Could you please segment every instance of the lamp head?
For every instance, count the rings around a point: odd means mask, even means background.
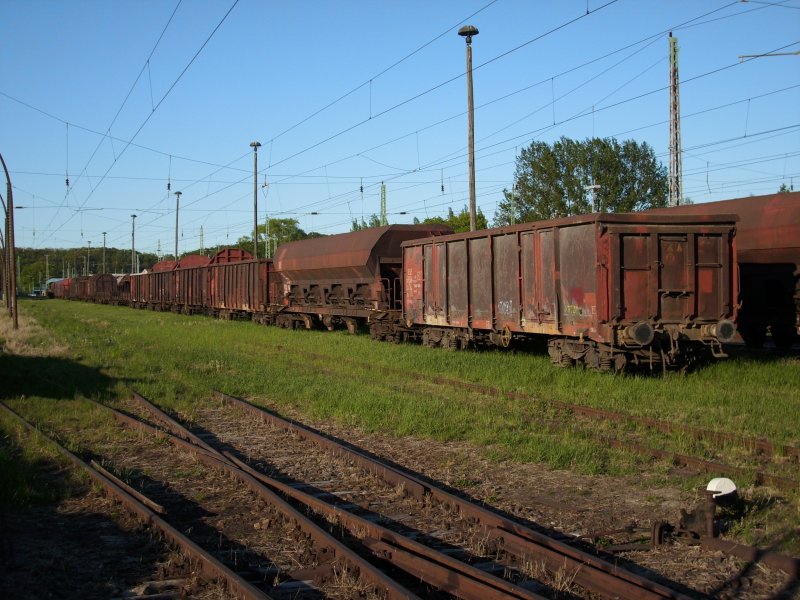
[[[461,36],[466,38],[466,43],[470,44],[472,40],[472,36],[478,35],[479,31],[477,28],[471,25],[465,25],[459,29],[458,34]]]

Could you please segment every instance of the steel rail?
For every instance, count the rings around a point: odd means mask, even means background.
[[[73,466],[83,470],[97,483],[122,504],[130,512],[147,526],[158,530],[166,538],[200,566],[201,572],[208,581],[223,580],[231,595],[247,600],[269,600],[271,597],[248,582],[159,516],[151,509],[121,488],[112,480],[90,466],[55,440],[51,438],[3,403],[0,403],[2,410],[32,432],[51,442],[58,451],[71,462]]]
[[[278,491],[303,503],[326,516],[337,517],[346,526],[365,530],[380,541],[380,535],[387,535],[392,545],[403,546],[403,540],[410,541],[412,553],[418,546],[422,546],[421,554],[428,548],[371,522],[336,508],[329,504],[312,496],[271,478],[257,471],[231,453],[223,451],[222,454],[228,458],[238,466],[266,484],[272,486]],[[740,544],[706,535],[700,535],[699,540],[702,549],[721,551],[746,561],[760,562],[783,571],[794,578],[800,577],[800,559],[784,554],[751,546]],[[144,398],[137,397],[141,404],[161,419],[167,425],[182,433],[199,444],[203,444],[210,448],[205,442]],[[614,549],[615,552],[627,550],[624,544]],[[638,550],[645,546],[632,544],[630,549]],[[380,531],[385,530],[385,534]]]
[[[769,566],[783,571],[794,579],[800,579],[800,559],[792,556],[741,544],[708,536],[700,536],[700,547],[707,550],[718,550],[726,553],[748,562],[761,562]]]
[[[685,595],[614,565],[600,558],[570,546],[463,499],[330,439],[303,425],[277,416],[240,398],[214,391],[215,397],[242,408],[267,422],[292,432],[354,462],[365,470],[395,485],[402,485],[408,493],[421,500],[429,496],[446,505],[459,509],[465,517],[474,519],[481,524],[489,537],[501,548],[509,553],[522,559],[541,561],[551,573],[567,571],[575,583],[588,590],[608,598],[651,599],[661,598],[686,599]]]
[[[668,460],[674,464],[697,468],[707,473],[731,475],[742,477],[753,477],[756,484],[768,484],[783,490],[792,491],[800,488],[800,481],[767,473],[707,460],[691,456],[655,448],[641,444],[621,440],[607,436],[600,436],[596,438],[611,447],[623,450],[631,450],[637,453],[657,459]]]
[[[112,481],[121,488],[125,490],[129,494],[158,514],[163,515],[167,513],[164,507],[134,489],[105,468],[92,458],[90,465],[96,470]]]
[[[769,456],[782,453],[795,458],[800,458],[800,447],[787,444],[774,443],[767,440],[726,432],[716,431],[690,425],[680,424],[655,418],[608,410],[551,399],[543,399],[523,392],[505,391],[493,386],[478,383],[466,382],[442,376],[412,373],[417,379],[424,379],[439,385],[446,385],[450,387],[518,400],[530,400],[545,403],[556,408],[562,409],[577,415],[616,422],[638,424],[663,433],[688,433],[697,439],[703,439],[717,443],[733,443]],[[322,354],[318,358],[325,358]],[[346,361],[354,363],[359,361]]]
[[[360,576],[391,600],[417,599],[416,595],[402,586],[322,529],[276,494],[264,486],[255,478],[241,470],[211,447],[202,447],[158,429],[147,423],[105,405],[100,405],[108,409],[122,424],[155,435],[166,437],[174,446],[193,453],[200,462],[211,468],[219,468],[234,476],[254,493],[313,539],[321,556],[318,562],[331,564],[338,558],[345,560],[358,570]]]
[[[583,416],[624,423],[628,422],[642,425],[648,428],[667,433],[689,433],[697,439],[704,439],[718,443],[734,443],[769,456],[779,453],[800,459],[800,447],[789,444],[775,443],[768,440],[733,433],[711,430],[695,426],[675,423],[655,418],[596,408],[558,400],[540,398],[528,393],[503,390],[499,388],[481,383],[467,382],[439,375],[433,375],[417,372],[409,372],[400,368],[384,367],[384,370],[441,385],[464,390],[477,392],[498,397],[502,396],[511,399],[536,401]],[[304,359],[310,357],[329,362],[330,357],[320,353],[302,352]],[[360,367],[369,366],[366,362],[342,358],[341,362]]]
[[[213,453],[217,458],[230,460],[234,465],[275,491],[291,498],[323,516],[331,522],[337,522],[354,534],[359,531],[360,542],[377,557],[388,562],[429,584],[463,599],[504,598],[526,600],[543,600],[543,597],[422,544],[371,521],[344,510],[314,496],[259,472],[230,452],[215,449],[156,406],[138,394],[133,392],[136,401],[177,437]]]

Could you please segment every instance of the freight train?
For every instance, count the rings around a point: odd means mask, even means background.
[[[100,276],[64,280],[52,289],[56,297],[124,304],[137,308],[206,315],[302,329],[346,327],[351,333],[367,326],[373,339],[398,342],[411,341],[452,349],[485,346],[509,347],[534,339],[547,339],[551,361],[559,366],[582,365],[601,371],[619,371],[635,366],[653,369],[682,368],[705,356],[724,357],[723,344],[734,340],[738,290],[735,217],[637,214],[593,214],[458,234],[438,225],[394,225],[282,244],[273,259],[254,260],[243,250],[225,250],[210,258],[189,255],[176,263],[159,263],[149,272],[129,275],[119,280],[116,295],[108,294]]]
[[[739,332],[748,346],[761,347],[768,334],[776,347],[784,349],[797,342],[800,335],[800,192],[780,193],[652,210],[647,212],[656,214],[707,215],[734,214],[738,216],[737,233],[738,263],[740,278],[740,307],[737,324]]]

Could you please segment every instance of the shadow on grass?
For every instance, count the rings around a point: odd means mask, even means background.
[[[789,358],[800,358],[800,345],[796,345],[789,349],[779,349],[769,345],[762,348],[758,348],[748,347],[742,344],[736,344],[725,346],[725,350],[728,354],[731,360],[764,364],[779,362]]]
[[[64,598],[98,599],[121,596],[122,591],[140,581],[157,578],[168,558],[164,545],[146,533],[124,528],[95,502],[76,500],[65,510],[55,502],[19,509],[0,510],[0,539],[0,597],[17,599]],[[47,479],[50,485],[70,485],[63,480],[60,484],[55,480],[67,478],[63,470],[51,473],[60,466],[50,462],[51,474]]]
[[[22,396],[35,396],[56,399],[70,399],[78,395],[89,397],[103,394],[109,391],[117,381],[105,375],[98,369],[86,366],[72,360],[54,357],[36,357],[5,354],[0,354],[0,380],[4,381],[0,389],[0,400]]]

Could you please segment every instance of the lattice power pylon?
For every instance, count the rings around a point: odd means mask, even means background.
[[[669,144],[670,156],[669,179],[669,206],[679,206],[682,202],[682,152],[680,126],[680,108],[679,85],[678,56],[678,40],[669,33],[670,91],[670,137]]]

